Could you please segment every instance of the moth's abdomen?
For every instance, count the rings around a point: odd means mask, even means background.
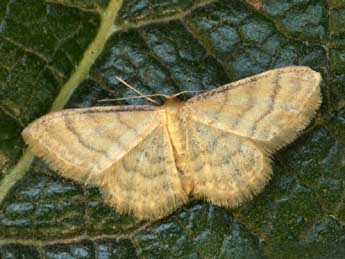
[[[176,98],[172,99],[168,99],[162,107],[165,111],[166,117],[166,121],[167,129],[172,146],[175,158],[176,165],[180,171],[184,172],[185,166],[186,143],[185,130],[185,124],[184,117],[181,113],[182,103]]]

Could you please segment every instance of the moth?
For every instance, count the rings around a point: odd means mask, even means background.
[[[22,133],[24,139],[36,155],[43,158],[63,176],[85,184],[91,184],[97,186],[103,191],[105,200],[120,213],[131,213],[140,219],[155,220],[172,213],[175,209],[188,202],[190,197],[206,200],[213,204],[230,208],[238,206],[262,190],[272,176],[270,157],[272,153],[294,140],[308,124],[321,104],[320,83],[320,74],[305,66],[290,66],[272,70],[228,84],[218,88],[198,95],[185,102],[180,101],[176,96],[168,96],[162,106],[142,105],[110,106],[63,110],[46,115],[36,120],[26,127]]]

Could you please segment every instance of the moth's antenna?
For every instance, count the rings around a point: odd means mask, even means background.
[[[119,98],[103,99],[99,100],[96,102],[100,102],[115,101],[123,100],[132,99],[136,99],[143,98],[143,96],[131,96],[127,97]],[[156,93],[158,94],[144,95],[147,97],[148,97],[162,96],[166,98],[169,96],[165,96],[167,95]]]
[[[176,97],[183,94],[188,93],[197,93],[202,91],[192,90],[185,90],[183,91],[182,91],[171,96],[170,95],[171,98]]]
[[[151,98],[147,95],[144,94],[129,84],[125,81],[123,80],[119,77],[115,76],[116,79],[123,84],[136,93],[141,97],[149,101],[158,105],[161,104]],[[128,97],[127,99],[129,99]]]

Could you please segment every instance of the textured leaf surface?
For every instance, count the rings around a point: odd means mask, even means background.
[[[169,217],[157,222],[138,222],[130,216],[120,216],[111,208],[104,205],[98,189],[79,185],[60,177],[37,158],[23,178],[17,181],[0,206],[0,258],[269,258],[343,258],[345,254],[345,102],[345,2],[340,0],[324,1],[318,0],[206,1],[136,0],[123,2],[118,13],[114,8],[122,2],[114,0],[16,0],[1,0],[0,5],[0,180],[5,183],[7,178],[20,165],[25,147],[19,133],[30,121],[54,109],[65,107],[83,107],[99,105],[96,100],[132,96],[132,92],[118,83],[113,76],[120,76],[145,93],[175,93],[182,90],[206,90],[271,68],[294,64],[310,66],[323,74],[323,104],[316,118],[308,129],[292,144],[277,154],[274,159],[274,175],[270,184],[254,200],[235,210],[229,210],[197,201],[183,207]],[[131,100],[129,104],[144,103],[144,100]]]

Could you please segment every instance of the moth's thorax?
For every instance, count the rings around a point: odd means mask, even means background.
[[[178,169],[183,172],[185,171],[186,153],[186,116],[184,107],[183,103],[178,98],[174,97],[175,98],[168,98],[165,103],[160,107],[165,113],[166,124],[169,135],[171,141],[176,162]]]

